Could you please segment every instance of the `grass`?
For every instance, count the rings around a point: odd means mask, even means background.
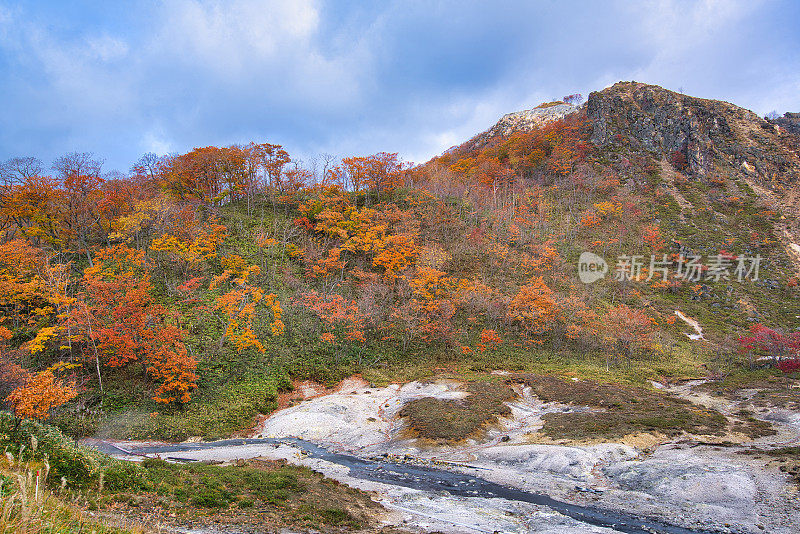
[[[306,468],[291,466],[284,463],[254,460],[230,466],[221,466],[202,463],[172,464],[156,459],[149,459],[140,464],[113,459],[97,451],[78,446],[56,428],[26,420],[15,428],[10,414],[0,412],[0,445],[9,455],[0,458],[0,469],[4,464],[10,467],[0,471],[1,491],[6,492],[12,487],[22,492],[12,499],[4,492],[3,504],[6,524],[40,525],[22,532],[79,532],[82,519],[75,510],[63,508],[55,501],[45,500],[38,504],[46,507],[36,512],[28,498],[31,473],[39,469],[45,474],[40,490],[58,491],[58,496],[82,508],[134,518],[144,523],[156,519],[179,524],[186,518],[200,518],[210,523],[247,524],[254,528],[265,525],[309,529],[335,526],[356,529],[368,524],[379,507],[365,493],[343,486]],[[60,529],[48,530],[43,518],[59,522]],[[22,469],[28,474],[18,478],[9,468]],[[102,530],[94,529],[97,533],[118,532],[112,529]],[[40,493],[49,499],[50,493]]]
[[[708,372],[703,366],[713,363],[713,355],[687,342],[678,342],[668,354],[613,362],[607,370],[605,357],[601,354],[568,350],[557,351],[553,349],[516,345],[511,338],[506,344],[493,351],[479,352],[464,355],[450,348],[431,345],[412,350],[407,354],[389,358],[381,365],[362,370],[362,377],[378,386],[421,379],[445,372],[457,375],[466,379],[478,379],[495,370],[501,370],[571,377],[636,385],[649,385],[649,380],[679,380],[704,378]]]
[[[456,442],[475,435],[487,425],[495,421],[501,416],[510,414],[510,410],[504,402],[512,399],[516,396],[512,389],[504,383],[484,381],[466,383],[465,390],[470,394],[462,400],[442,399],[427,397],[411,401],[402,408],[400,415],[408,418],[412,430],[421,437],[436,441]]]
[[[771,406],[796,410],[800,409],[800,392],[798,388],[800,384],[800,373],[786,374],[775,368],[762,368],[753,370],[747,369],[740,369],[728,375],[722,380],[702,384],[698,387],[715,395],[728,396],[735,398],[745,398],[745,393],[741,390],[759,390],[752,394],[747,394],[746,398],[754,405],[758,407]]]
[[[12,458],[4,457],[0,461],[0,527],[0,533],[23,533],[62,534],[88,532],[99,534],[143,533],[142,527],[120,528],[109,525],[107,520],[101,522],[88,517],[80,509],[65,502],[47,488],[46,479],[49,473],[48,464],[32,463],[18,466]],[[40,474],[38,489],[36,475],[37,470]]]
[[[252,427],[258,414],[269,413],[277,407],[276,398],[279,389],[290,387],[290,382],[281,374],[268,377],[252,377],[241,380],[229,382],[204,392],[202,396],[181,410],[163,412],[159,411],[149,412],[128,409],[115,413],[108,414],[99,429],[100,435],[120,439],[161,439],[169,441],[183,441],[192,436],[199,436],[205,439],[218,439],[230,436],[234,432]]]
[[[567,413],[551,413],[544,416],[543,434],[554,439],[580,440],[585,439],[613,439],[636,433],[655,432],[670,436],[680,435],[684,432],[718,435],[723,433],[727,425],[725,417],[716,411],[694,405],[690,402],[641,387],[596,382],[591,380],[566,380],[554,377],[528,374],[516,376],[510,380],[519,381],[532,388],[534,394],[546,402],[556,402],[594,408],[591,412]]]
[[[335,526],[357,529],[371,523],[371,515],[379,507],[362,492],[340,485],[306,468],[291,466],[284,463],[255,460],[238,462],[234,465],[221,466],[204,463],[174,464],[157,459],[148,459],[142,462],[151,486],[145,491],[127,492],[106,492],[98,497],[98,507],[127,515],[146,517],[156,516],[161,520],[180,524],[183,519],[191,517],[193,521],[266,527],[287,526],[294,528],[321,528]]]

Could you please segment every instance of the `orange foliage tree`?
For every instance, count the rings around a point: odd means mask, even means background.
[[[255,333],[253,326],[254,319],[259,309],[269,309],[274,317],[270,326],[273,337],[283,334],[285,326],[282,320],[282,310],[276,294],[265,294],[262,288],[248,284],[248,280],[251,275],[260,274],[260,268],[255,265],[249,265],[242,257],[235,255],[222,257],[223,273],[212,280],[210,286],[212,290],[226,283],[233,288],[216,298],[214,309],[222,311],[227,318],[226,330],[220,340],[220,348],[226,339],[231,340],[240,352],[252,347],[260,352],[264,352],[265,348]]]
[[[502,339],[494,329],[482,329],[480,336],[481,341],[476,347],[482,352],[489,350],[495,350],[498,346],[502,344]]]
[[[34,373],[18,368],[22,383],[12,391],[5,400],[9,403],[12,412],[16,419],[17,425],[23,419],[35,419],[44,420],[48,418],[50,410],[59,406],[75,398],[78,394],[75,385],[59,379],[56,375],[59,371],[73,367],[65,362],[60,362],[40,372]]]
[[[349,300],[337,294],[321,295],[314,291],[303,293],[291,301],[293,305],[307,309],[321,321],[326,331],[321,334],[321,340],[332,343],[338,339],[353,342],[362,343],[366,341],[364,331],[365,317],[355,301]]]
[[[159,402],[168,403],[176,401],[183,403],[190,401],[190,391],[196,388],[196,361],[188,354],[184,344],[182,331],[170,323],[167,310],[153,302],[149,269],[143,252],[121,244],[97,251],[94,265],[84,271],[84,293],[72,309],[66,327],[71,341],[82,341],[84,353],[95,361],[98,379],[103,384],[99,366],[121,367],[137,361],[142,362],[152,378],[161,383],[153,398]]]
[[[634,309],[624,304],[620,304],[608,310],[601,322],[602,333],[609,350],[614,354],[624,358],[629,358],[640,352],[645,351],[651,348],[655,329],[655,321],[642,311]]]
[[[394,309],[391,316],[403,330],[404,347],[414,336],[424,340],[452,342],[454,334],[453,318],[458,308],[464,301],[467,294],[474,286],[467,280],[449,276],[446,272],[430,267],[417,268],[416,274],[408,281],[408,287],[411,291],[411,299]]]
[[[541,277],[534,277],[527,285],[522,286],[509,305],[507,315],[513,322],[518,323],[526,334],[536,336],[542,336],[553,329],[560,316],[560,307],[556,301],[553,291],[547,286]]]

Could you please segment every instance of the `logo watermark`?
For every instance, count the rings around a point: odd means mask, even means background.
[[[692,282],[707,281],[715,282],[737,280],[741,282],[746,280],[755,281],[759,280],[759,270],[763,258],[759,255],[753,256],[738,256],[719,254],[708,256],[705,263],[702,256],[696,255],[671,257],[663,253],[660,257],[653,255],[618,255],[613,271],[613,279],[617,281],[666,281],[671,278]],[[580,254],[578,262],[578,276],[582,283],[591,284],[605,277],[609,271],[609,265],[602,256],[586,251]]]
[[[605,277],[609,269],[607,262],[600,256],[591,252],[586,251],[580,254],[578,265],[578,274],[580,281],[586,284],[590,284]]]

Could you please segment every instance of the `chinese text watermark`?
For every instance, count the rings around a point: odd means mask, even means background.
[[[736,280],[742,282],[746,280],[755,281],[759,280],[759,271],[763,257],[759,255],[754,256],[721,254],[707,256],[705,263],[701,255],[680,255],[676,257],[663,254],[660,257],[656,255],[619,255],[613,269],[613,279],[617,281],[666,281],[670,279],[678,279],[690,282],[709,281],[715,282]],[[609,265],[602,256],[589,252],[582,252],[578,262],[578,276],[581,281],[588,284],[604,278],[609,271]]]

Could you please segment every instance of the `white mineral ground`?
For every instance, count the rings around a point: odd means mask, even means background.
[[[728,532],[796,533],[800,516],[800,501],[797,487],[765,457],[741,453],[741,446],[726,447],[707,444],[721,438],[707,437],[666,441],[655,436],[639,435],[612,442],[566,445],[549,441],[539,433],[546,413],[586,410],[590,408],[540,402],[527,388],[518,390],[519,399],[509,403],[511,414],[482,437],[454,446],[425,443],[413,437],[398,414],[405,403],[423,396],[457,400],[465,395],[457,381],[449,380],[374,388],[360,380],[349,379],[331,394],[307,393],[311,398],[273,413],[256,428],[252,437],[301,438],[336,450],[368,458],[386,454],[431,462],[439,468],[456,470],[502,484],[544,494],[563,501],[656,518],[688,528]],[[346,467],[310,457],[294,446],[261,444],[170,453],[170,457],[228,461],[247,458],[285,459],[291,463],[308,466],[347,485],[374,492],[387,511],[381,521],[415,532],[444,532],[595,533],[616,531],[581,523],[545,507],[500,499],[455,496],[400,487],[353,478]],[[747,446],[797,445],[800,434],[800,414],[786,410],[753,409],[758,417],[771,421],[779,435],[747,442]],[[671,393],[731,415],[745,406],[693,391],[692,383],[668,389]]]

